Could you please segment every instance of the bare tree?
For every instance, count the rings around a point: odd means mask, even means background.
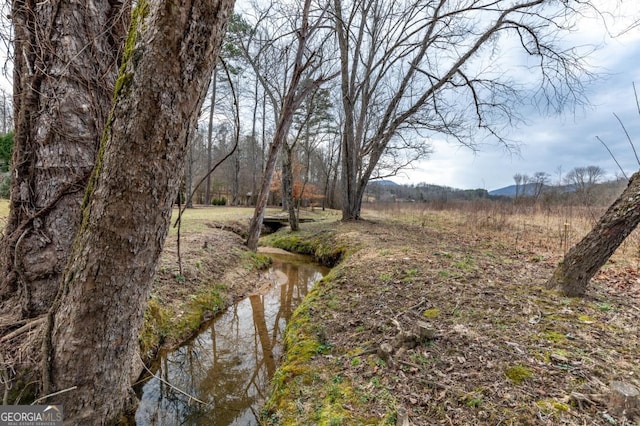
[[[305,0],[299,15],[290,17],[294,20],[284,25],[285,34],[271,34],[267,37],[258,39],[266,35],[257,31],[249,33],[249,37],[241,44],[247,60],[258,77],[263,88],[273,107],[276,125],[273,139],[270,145],[261,185],[256,202],[256,207],[250,226],[247,247],[256,250],[273,175],[278,155],[282,146],[288,137],[295,113],[304,100],[308,96],[324,83],[334,77],[323,72],[326,62],[324,51],[325,47],[323,42],[328,36],[323,26],[326,20],[326,7],[321,7],[312,13],[311,0]],[[257,27],[271,19],[271,8],[259,16]],[[267,57],[278,59],[280,63],[265,63]],[[257,42],[257,52],[251,50]],[[276,75],[270,78],[270,73],[276,71]],[[294,36],[293,40],[285,36]]]
[[[570,186],[573,191],[578,194],[580,198],[585,205],[588,205],[592,203],[592,194],[594,186],[602,179],[605,174],[604,170],[598,166],[590,165],[592,166],[580,167],[576,167],[568,172],[565,176],[565,183]]]
[[[313,160],[321,145],[335,139],[335,135],[337,131],[336,126],[335,109],[331,101],[330,93],[330,89],[320,89],[307,99],[303,106],[302,110],[305,111],[301,116],[302,120],[298,120],[296,124],[299,130],[298,134],[301,141],[301,155],[303,156],[304,172],[302,183],[301,193],[304,193],[305,187],[312,179],[312,173],[316,176],[313,180],[319,183],[322,179],[324,165],[318,162]],[[330,170],[334,161],[330,157],[327,165]],[[299,198],[297,207],[298,211],[301,205],[302,198]]]
[[[522,190],[522,185],[523,175],[519,173],[515,173],[513,177],[515,184],[515,198],[517,201],[519,194],[520,196],[523,191]]]
[[[549,174],[545,172],[535,172],[532,178],[533,188],[533,196],[536,201],[539,199],[544,189],[549,183],[551,178]]]
[[[519,43],[523,52],[536,60],[541,101],[561,103],[580,100],[580,92],[576,90],[584,74],[580,54],[575,50],[558,47],[554,42],[555,36],[562,30],[571,26],[570,18],[579,7],[590,7],[580,2],[551,3],[545,0],[504,0],[486,1],[442,0],[423,2],[373,0],[369,2],[333,0],[338,48],[341,56],[341,91],[345,115],[342,148],[343,220],[358,219],[366,185],[392,143],[416,131],[423,135],[413,146],[421,147],[437,134],[472,148],[482,139],[489,138],[511,145],[499,133],[517,118],[514,112],[521,95],[510,80],[501,60],[500,42],[508,36]],[[483,56],[488,51],[492,52],[490,60]]]
[[[213,75],[211,82],[211,91],[208,117],[207,144],[207,165],[206,169],[207,171],[211,170],[213,163],[213,128],[216,99],[217,89],[217,72],[215,69]],[[211,177],[209,173],[206,178],[205,194],[204,205],[211,205]]]

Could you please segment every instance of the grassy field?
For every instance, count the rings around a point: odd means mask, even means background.
[[[511,204],[478,201],[458,204],[446,209],[434,209],[425,204],[405,203],[382,204],[365,206],[363,216],[371,218],[376,218],[423,227],[454,228],[460,232],[495,237],[513,251],[533,250],[548,256],[562,256],[589,232],[598,219],[605,211],[605,207],[558,206],[547,208],[539,206],[515,206]],[[636,266],[640,263],[640,230],[635,230],[622,244],[614,256],[613,260]]]
[[[195,208],[184,210],[182,217],[182,232],[203,231],[211,222],[224,223],[237,222],[247,227],[253,213],[253,207],[203,206],[195,206]],[[318,208],[314,210],[302,210],[301,217],[305,217],[312,218],[316,220],[334,220],[339,217],[336,211],[328,210],[324,212]],[[8,200],[0,199],[0,225],[4,224],[9,213],[9,204]],[[266,216],[279,215],[284,214],[281,208],[266,208]],[[170,230],[170,234],[175,234],[176,229],[173,225],[178,216],[178,209],[174,207],[172,217],[172,226]]]

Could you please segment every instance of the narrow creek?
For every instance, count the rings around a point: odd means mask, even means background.
[[[282,252],[267,252],[274,262],[268,271],[271,285],[259,294],[252,295],[236,303],[204,327],[199,335],[174,351],[160,354],[154,370],[155,375],[143,385],[139,396],[141,401],[135,416],[136,425],[258,425],[260,407],[266,398],[269,385],[282,352],[282,338],[286,324],[295,308],[302,300],[313,285],[327,273],[328,269],[313,263],[309,257]],[[190,395],[184,395],[167,384],[168,383]],[[201,401],[197,402],[191,396]]]

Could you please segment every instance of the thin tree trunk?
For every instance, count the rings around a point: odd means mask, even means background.
[[[217,86],[217,70],[214,70],[213,76],[211,81],[212,87],[210,102],[210,107],[208,121],[207,146],[207,173],[211,170],[212,166],[213,134],[213,125],[214,109],[216,100]],[[209,173],[206,178],[205,195],[204,204],[208,206],[211,205],[211,176]]]
[[[118,59],[130,17],[129,2],[104,2],[92,0],[77,2],[24,0],[12,2],[11,14],[15,33],[14,56],[14,101],[16,129],[12,173],[10,212],[2,240],[0,258],[3,280],[0,286],[0,311],[6,314],[13,312],[16,317],[34,317],[46,313],[55,297],[73,239],[81,220],[80,205],[90,173],[93,168],[101,134],[110,108],[118,65]]]
[[[609,208],[590,232],[568,252],[546,285],[550,288],[559,287],[566,296],[581,296],[585,294],[589,281],[607,261],[623,241],[637,226],[640,221],[640,171],[632,176],[626,189]]]
[[[193,168],[195,160],[194,155],[194,148],[195,144],[200,142],[200,138],[196,135],[194,135],[191,140],[188,146],[188,155],[186,171],[185,187],[186,208],[193,208],[193,200],[191,196],[193,189]]]
[[[299,230],[299,223],[296,211],[296,207],[294,197],[293,158],[293,149],[285,143],[285,157],[283,161],[285,166],[283,169],[283,192],[285,192],[285,197],[287,204],[287,210],[288,212],[290,229],[295,232]]]
[[[256,76],[255,82],[254,103],[251,135],[252,141],[252,176],[251,199],[248,203],[254,204],[254,202],[257,191],[258,162],[256,150],[257,145],[256,124],[257,115],[257,111],[259,104],[258,94],[259,81]],[[261,154],[260,167],[260,171],[262,167],[262,160],[264,153],[264,146]]]
[[[184,164],[189,133],[195,130],[196,119],[207,89],[226,24],[233,7],[233,0],[184,0],[173,2],[149,0],[139,2],[125,52],[125,62],[116,85],[115,102],[103,139],[98,160],[83,206],[83,222],[75,242],[62,286],[52,309],[45,344],[44,370],[45,392],[78,387],[56,397],[56,402],[64,404],[66,421],[72,424],[106,424],[117,418],[130,400],[130,369],[138,347],[138,335],[157,262],[170,224],[171,208],[177,194]]]
[[[283,157],[282,162],[282,167],[281,186],[281,205],[283,213],[288,211],[288,199],[287,195],[289,191],[289,182],[286,177],[289,173],[287,169],[288,165],[285,159]]]
[[[240,198],[239,196],[240,188],[240,156],[239,141],[236,140],[237,148],[234,154],[233,163],[233,171],[232,194],[232,199],[231,206],[238,206]]]

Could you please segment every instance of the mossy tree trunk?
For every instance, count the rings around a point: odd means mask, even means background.
[[[609,208],[590,232],[568,252],[553,274],[547,284],[549,288],[559,287],[566,296],[581,296],[585,294],[589,281],[607,261],[624,240],[637,226],[640,221],[640,171],[632,176],[626,189]]]
[[[126,46],[123,65],[117,82],[114,103],[102,142],[98,162],[91,179],[83,207],[83,219],[51,317],[47,359],[52,360],[44,366],[50,392],[78,387],[55,398],[55,402],[64,404],[66,421],[75,424],[101,424],[117,418],[131,399],[130,372],[138,346],[138,335],[157,263],[169,226],[173,202],[177,196],[185,158],[189,133],[194,131],[198,113],[206,93],[228,19],[233,7],[233,0],[138,1]]]
[[[177,194],[190,131],[195,129],[195,121],[210,79],[233,0],[138,1],[136,10],[131,16],[127,1],[81,2],[15,0],[11,9],[15,28],[15,62],[17,135],[12,187],[11,213],[4,240],[3,267],[7,275],[0,290],[3,334],[0,340],[3,353],[18,345],[15,332],[27,326],[29,338],[20,348],[35,363],[41,360],[42,395],[61,390],[70,390],[48,400],[65,406],[65,420],[70,424],[104,424],[116,419],[131,400],[130,375],[138,344],[138,334],[155,268],[168,229],[172,204]],[[124,45],[124,58],[117,81],[116,58]],[[125,44],[126,23],[132,15],[135,19]],[[31,316],[39,319],[20,328]]]
[[[18,0],[12,2],[11,17],[14,30],[14,75],[14,94],[15,140],[12,177],[10,212],[2,240],[0,256],[3,279],[0,285],[0,312],[17,320],[35,317],[46,313],[55,297],[72,242],[80,223],[80,206],[89,176],[93,168],[101,136],[111,104],[119,57],[130,19],[130,1],[108,2],[89,0],[82,2]]]

